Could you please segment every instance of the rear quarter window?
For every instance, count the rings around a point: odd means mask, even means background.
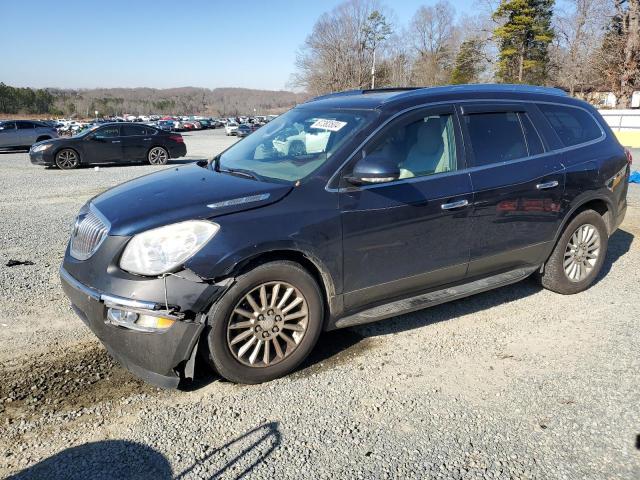
[[[568,147],[577,145],[598,139],[602,136],[602,131],[593,116],[584,109],[559,105],[545,104],[538,104],[538,107],[549,122],[564,145]]]

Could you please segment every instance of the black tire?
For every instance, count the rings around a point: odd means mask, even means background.
[[[314,347],[322,330],[324,315],[323,300],[318,285],[312,276],[298,264],[290,261],[276,261],[263,264],[237,277],[234,285],[226,292],[221,300],[211,307],[208,316],[209,326],[207,336],[210,363],[221,376],[234,383],[255,384],[272,380],[290,373],[307,357]],[[308,309],[308,323],[303,337],[290,354],[271,366],[249,366],[238,360],[232,351],[228,339],[228,326],[232,319],[232,313],[238,304],[250,291],[268,282],[285,282],[298,289],[306,301]]]
[[[608,233],[606,225],[601,215],[593,210],[585,210],[572,219],[565,228],[544,267],[543,273],[539,274],[538,278],[542,286],[549,290],[566,295],[578,293],[587,289],[594,281],[600,272],[606,256],[608,241]],[[599,246],[595,263],[584,277],[577,279],[571,279],[565,269],[565,254],[568,255],[569,242],[577,231],[584,226],[593,226],[599,236]]]
[[[166,148],[159,146],[154,146],[148,151],[147,156],[147,161],[152,165],[164,165],[168,163],[169,157],[169,153]]]
[[[74,150],[69,148],[64,148],[57,152],[55,156],[55,160],[56,166],[60,169],[64,170],[68,170],[77,168],[80,164],[80,157],[78,153]]]

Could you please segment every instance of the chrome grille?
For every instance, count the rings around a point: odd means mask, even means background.
[[[85,260],[91,257],[95,252],[108,234],[109,228],[108,222],[102,219],[101,216],[92,209],[90,209],[85,216],[80,215],[77,220],[72,235],[70,252],[73,257],[78,260]]]

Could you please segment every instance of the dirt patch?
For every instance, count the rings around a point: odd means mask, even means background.
[[[135,394],[156,392],[156,388],[142,382],[117,364],[99,343],[85,342],[70,346],[64,349],[0,363],[0,414],[9,422],[17,418],[26,419],[40,416],[52,411],[77,410]]]

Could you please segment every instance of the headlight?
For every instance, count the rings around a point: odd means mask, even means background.
[[[220,228],[218,224],[206,221],[186,221],[146,231],[136,235],[129,241],[119,263],[122,269],[132,273],[150,276],[157,275],[168,272],[179,266],[196,253],[215,235]]]
[[[53,145],[49,143],[50,144],[44,144],[35,146],[32,150],[34,153],[37,152],[43,151],[51,147]]]

